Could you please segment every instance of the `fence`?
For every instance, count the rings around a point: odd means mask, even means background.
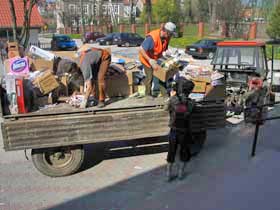
[[[256,39],[254,38],[263,39],[268,39],[266,32],[267,23],[255,23],[257,22],[250,23],[246,22],[234,23],[228,23],[226,24],[221,22],[216,25],[214,30],[209,30],[209,24],[203,23],[181,23],[178,27],[178,31],[185,36],[215,37],[219,38],[223,37],[249,39]],[[131,25],[127,24],[120,24],[116,26],[113,26],[110,24],[106,25],[89,25],[85,26],[85,31],[91,32],[98,31],[103,33],[120,32],[135,32],[143,36],[149,31],[154,30],[152,29],[160,28],[161,24],[150,24],[152,25],[144,24],[135,24]],[[78,34],[82,32],[82,27],[66,27],[59,32],[69,34]]]
[[[29,43],[28,47],[26,48],[29,49],[31,45],[33,45],[42,49],[49,50],[51,49],[51,45],[50,42],[39,42],[35,43]]]

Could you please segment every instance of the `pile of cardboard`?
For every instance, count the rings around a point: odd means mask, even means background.
[[[31,45],[30,52],[27,56],[20,57],[20,47],[17,42],[8,43],[8,59],[4,60],[5,72],[5,76],[6,88],[8,97],[10,104],[10,110],[12,114],[26,113],[29,109],[27,108],[25,102],[30,99],[27,99],[28,95],[32,93],[32,88],[38,88],[42,95],[46,95],[51,92],[59,86],[59,84],[55,76],[52,72],[53,62],[54,56],[46,51],[42,50],[39,48],[32,46]]]

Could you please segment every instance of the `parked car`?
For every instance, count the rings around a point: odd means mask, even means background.
[[[77,45],[75,41],[70,38],[70,36],[66,35],[53,35],[51,42],[51,50],[55,51],[62,50],[77,50]]]
[[[82,42],[85,43],[94,42],[97,40],[95,39],[101,38],[106,36],[106,35],[100,32],[86,32],[82,38]]]
[[[110,33],[108,34],[104,37],[96,39],[96,43],[97,42],[101,45],[110,45],[115,44],[114,41],[114,37],[120,33]]]
[[[140,46],[141,44],[144,40],[145,39],[138,34],[136,33],[120,33],[116,35],[115,34],[113,42],[116,44],[120,47],[121,46],[129,47],[130,46]]]
[[[213,59],[214,56],[217,48],[216,44],[222,40],[206,39],[202,39],[191,45],[187,46],[185,52],[195,58],[204,58]]]

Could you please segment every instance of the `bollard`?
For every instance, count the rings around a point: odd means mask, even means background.
[[[107,29],[108,33],[112,33],[113,32],[113,28],[112,24],[109,24]]]
[[[131,31],[132,33],[136,33],[136,24],[131,24]]]
[[[257,24],[258,23],[254,22],[250,24],[249,33],[249,39],[256,39],[257,29]]]
[[[119,26],[119,31],[120,33],[124,32],[124,26],[125,25],[121,24]]]
[[[94,32],[94,25],[90,25],[90,32]]]
[[[198,37],[201,38],[204,36],[204,23],[203,22],[199,22],[198,25]]]
[[[145,34],[148,34],[150,31],[150,24],[146,23],[145,24]]]
[[[185,25],[184,23],[180,23],[179,26],[180,26],[179,30],[180,29],[179,31],[181,34],[182,37],[184,33],[184,29]]]

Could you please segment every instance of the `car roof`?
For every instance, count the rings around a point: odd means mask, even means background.
[[[223,42],[218,42],[217,46],[242,46],[246,47],[247,46],[265,46],[265,43],[260,41],[221,41]]]

